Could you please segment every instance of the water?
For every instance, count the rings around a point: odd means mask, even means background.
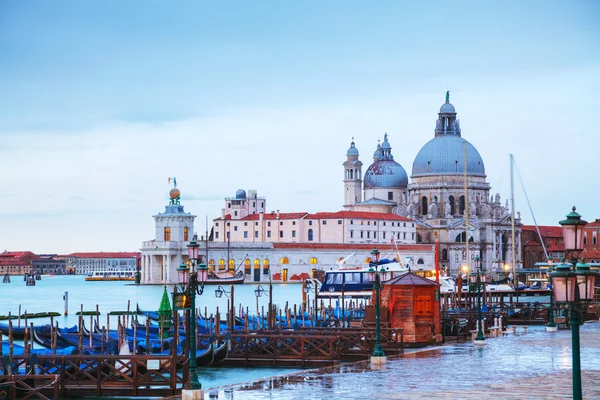
[[[126,311],[129,300],[131,309],[135,311],[137,303],[142,310],[153,311],[158,310],[164,289],[164,285],[134,285],[130,282],[85,281],[84,275],[66,275],[64,276],[43,276],[41,280],[36,282],[36,286],[26,286],[22,276],[11,276],[11,284],[0,284],[0,315],[6,315],[10,312],[16,316],[21,305],[21,313],[58,312],[62,315],[53,319],[61,327],[77,325],[78,319],[77,313],[83,303],[84,310],[95,310],[97,304],[101,313],[100,324],[106,326],[106,314],[110,311]],[[200,378],[204,389],[235,383],[251,381],[300,370],[289,368],[217,368],[200,369]],[[302,298],[301,284],[273,284],[273,303],[283,308],[287,301],[292,308],[294,304],[301,304]],[[214,314],[218,306],[224,320],[228,300],[224,294],[222,298],[216,298],[215,293],[216,285],[206,285],[202,296],[196,297],[196,305],[204,314],[204,309]],[[249,307],[250,313],[255,314],[257,301],[254,290],[258,285],[250,284],[241,284],[234,287],[234,298],[237,314],[240,303],[244,308]],[[69,295],[69,316],[63,316],[64,306],[63,295],[66,290]],[[267,309],[269,297],[265,292],[258,300],[259,307]],[[39,325],[49,323],[50,318],[37,318],[27,321]],[[117,316],[111,316],[111,329],[117,326]],[[84,317],[88,327],[90,317]],[[166,290],[172,293],[172,285]],[[270,286],[262,284],[267,291]],[[230,284],[224,288],[230,290]],[[16,326],[18,320],[12,320]]]

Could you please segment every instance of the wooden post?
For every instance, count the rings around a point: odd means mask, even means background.
[[[93,315],[90,315],[90,329],[89,340],[89,344],[90,348],[92,347],[93,343]]]
[[[20,328],[21,311],[21,304],[19,304],[18,309],[18,328]]]
[[[9,356],[12,358],[14,350],[13,331],[12,318],[11,313],[10,311],[8,315],[9,319]]]
[[[149,337],[150,323],[150,319],[148,318],[146,318],[146,335],[145,339],[146,343],[146,354],[149,354],[149,345],[150,341]]]
[[[103,326],[101,334],[102,335],[101,342],[101,354],[104,354],[105,352],[105,343],[104,339],[105,335],[105,329]]]
[[[99,328],[99,317],[100,313],[99,310],[99,306],[100,305],[96,304],[96,324]],[[94,330],[95,332],[95,327],[91,327],[93,333]]]

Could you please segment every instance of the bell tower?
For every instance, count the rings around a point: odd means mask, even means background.
[[[347,160],[343,163],[344,171],[344,207],[349,207],[362,201],[362,163],[359,159],[359,153],[357,148],[355,147],[354,138],[352,138],[351,145],[346,154]]]

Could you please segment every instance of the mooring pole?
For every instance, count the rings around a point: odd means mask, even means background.
[[[63,294],[64,306],[64,316],[67,316],[68,314],[68,291],[65,291],[64,296]]]

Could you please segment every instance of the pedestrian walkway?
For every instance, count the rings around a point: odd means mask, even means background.
[[[511,332],[501,337],[488,339],[485,347],[477,348],[470,342],[409,352],[403,356],[389,359],[388,363],[380,370],[373,370],[367,361],[328,368],[311,370],[249,383],[217,388],[205,389],[205,399],[233,400],[258,399],[356,399],[480,399],[486,397],[498,399],[572,399],[571,358],[571,331],[545,332],[544,327],[530,327],[525,335],[520,328],[516,335]],[[581,329],[581,358],[583,393],[584,399],[600,399],[600,323],[586,323]]]

